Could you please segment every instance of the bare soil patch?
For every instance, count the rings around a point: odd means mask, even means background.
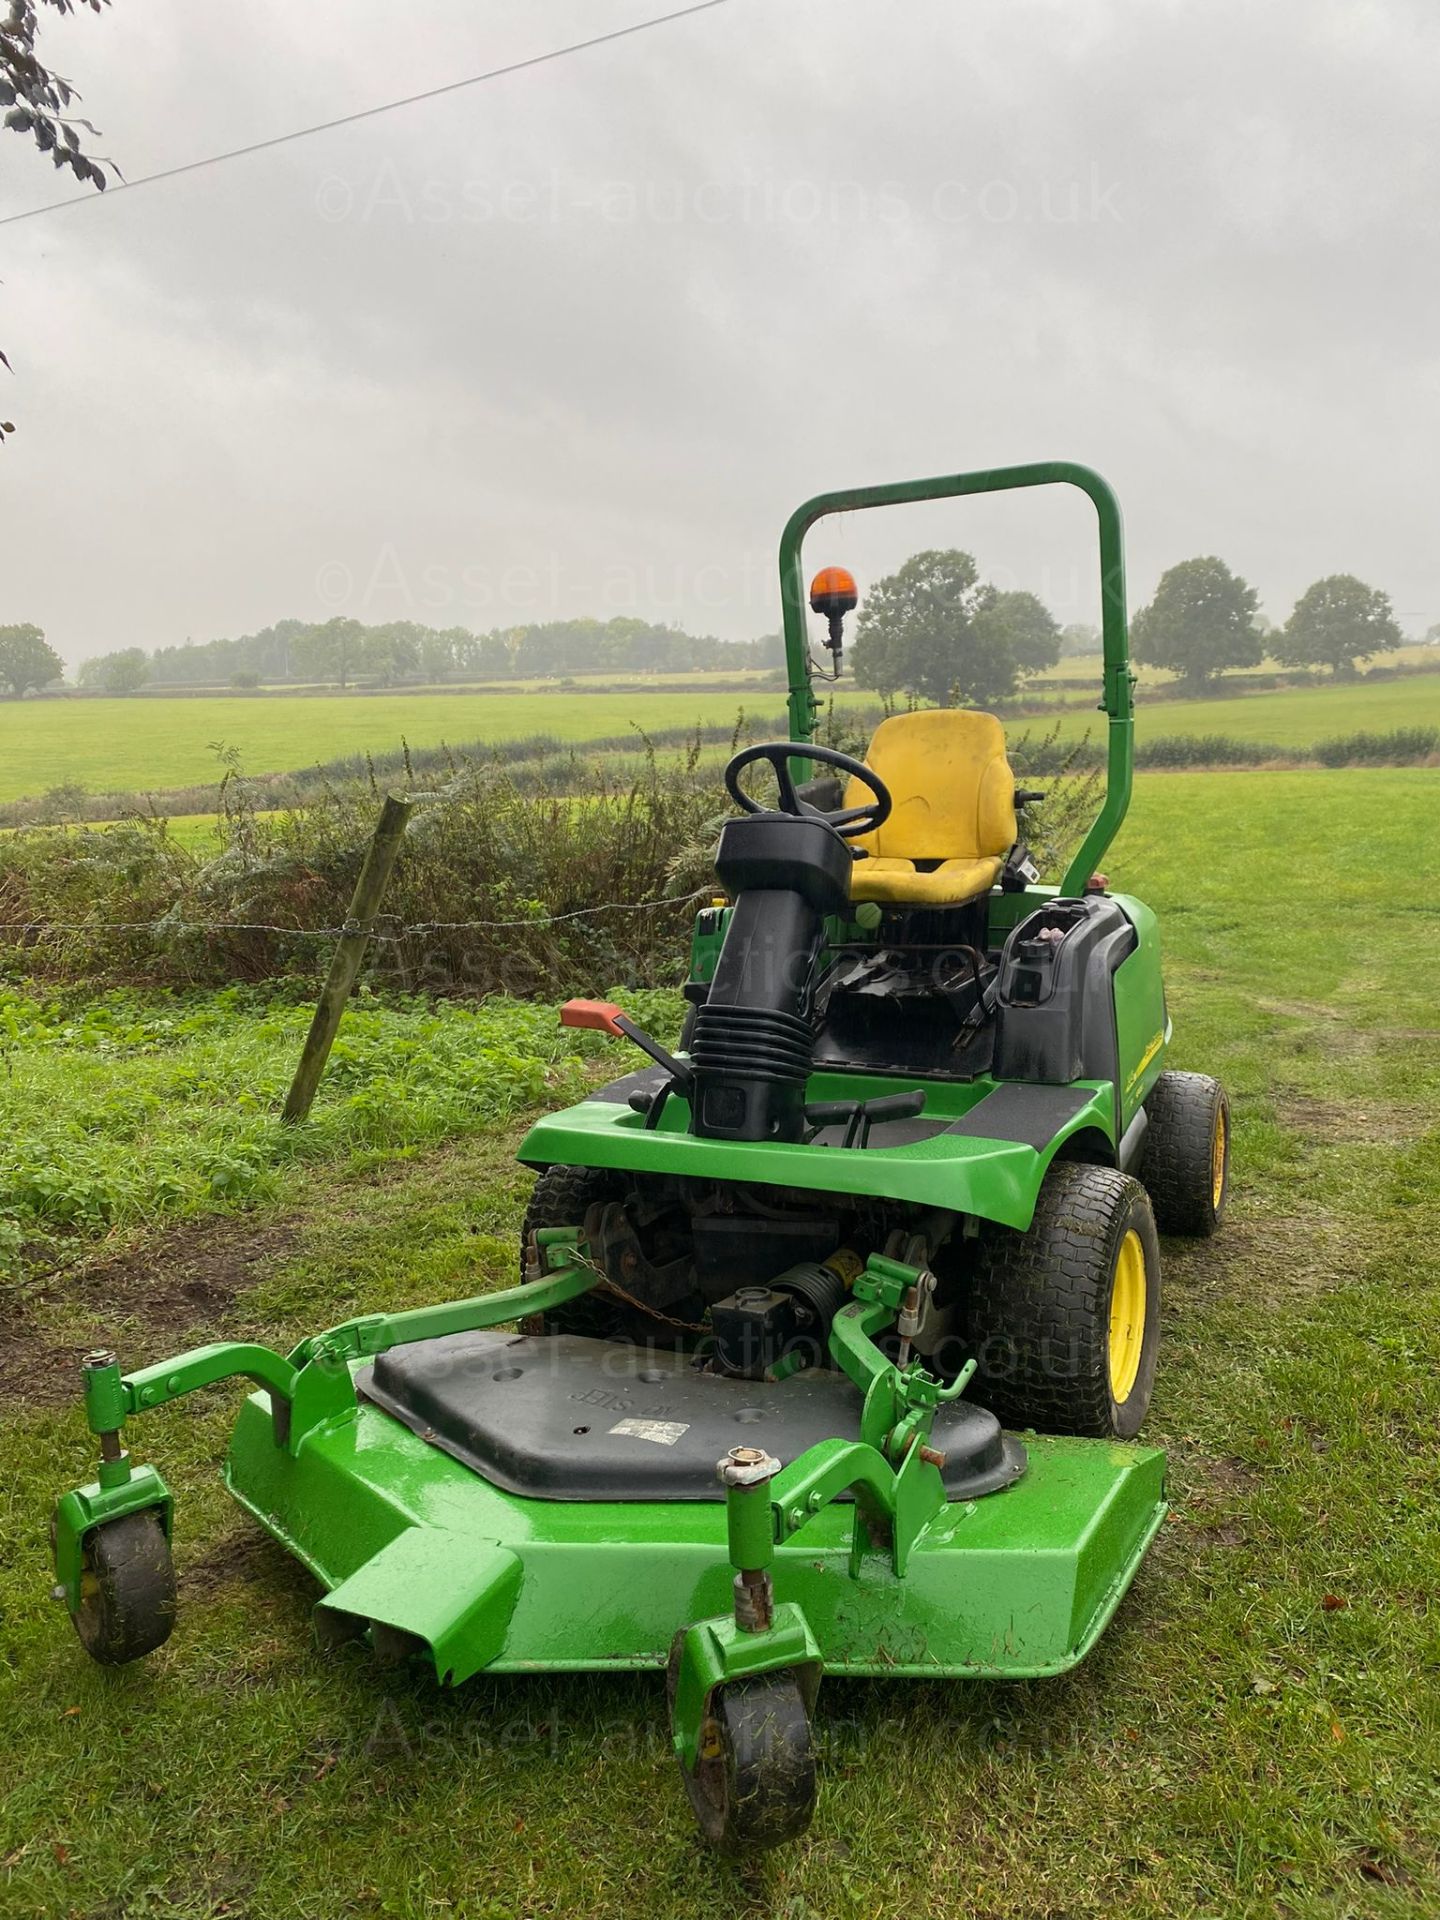
[[[257,1222],[247,1216],[224,1215],[183,1222],[61,1277],[0,1320],[0,1396],[35,1406],[58,1405],[78,1393],[78,1372],[85,1352],[101,1340],[125,1342],[125,1360],[139,1362],[158,1335],[171,1349],[196,1333],[218,1333],[233,1304],[291,1252],[299,1239],[299,1222],[292,1217]],[[88,1339],[74,1338],[77,1318],[94,1327]]]
[[[1385,1101],[1350,1101],[1327,1099],[1296,1092],[1277,1090],[1273,1097],[1277,1117],[1283,1125],[1313,1141],[1326,1143],[1375,1142],[1404,1142],[1418,1137],[1427,1129],[1426,1116]]]
[[[1164,1256],[1164,1280],[1177,1299],[1222,1297],[1281,1302],[1305,1293],[1331,1291],[1348,1283],[1355,1276],[1358,1263],[1348,1235],[1338,1219],[1318,1208],[1312,1215],[1268,1215],[1252,1221],[1227,1217],[1221,1231],[1210,1241],[1167,1241]]]

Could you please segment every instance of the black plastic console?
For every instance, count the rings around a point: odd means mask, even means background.
[[[1114,1005],[1113,972],[1138,943],[1135,929],[1114,901],[1097,896],[1054,902],[1034,912],[1012,930],[1002,950],[999,967],[993,1073],[997,1079],[1063,1085],[1086,1079],[1107,1079],[1118,1083],[1118,1054]]]

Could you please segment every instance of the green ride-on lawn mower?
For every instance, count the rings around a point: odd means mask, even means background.
[[[810,1726],[821,1675],[1005,1678],[1059,1674],[1084,1657],[1111,1618],[1165,1513],[1164,1455],[1136,1444],[1157,1367],[1160,1231],[1210,1235],[1227,1201],[1229,1111],[1214,1080],[1164,1070],[1169,1033],[1154,915],[1095,873],[1131,794],[1132,718],[1119,512],[1108,486],[1088,469],[1064,462],[828,494],[793,515],[779,549],[792,738],[739,752],[725,778],[741,813],[722,828],[715,865],[726,898],[695,921],[685,1038],[674,1056],[607,1002],[571,1001],[561,1018],[630,1038],[646,1058],[641,1068],[531,1128],[519,1157],[540,1172],[524,1227],[522,1285],[459,1302],[348,1320],[281,1353],[223,1342],[126,1374],[103,1352],[85,1366],[86,1414],[101,1446],[98,1479],[57,1503],[57,1578],[84,1646],[97,1661],[122,1663],[159,1647],[173,1625],[172,1498],[154,1466],[133,1463],[121,1439],[130,1417],[226,1378],[251,1380],[223,1471],[234,1497],[324,1585],[315,1616],[322,1639],[364,1635],[380,1658],[419,1655],[447,1685],[481,1672],[665,1668],[675,1754],[703,1834],[729,1851],[768,1847],[806,1828],[816,1792]],[[1052,483],[1080,487],[1099,514],[1108,749],[1106,799],[1058,889],[1037,885],[1016,815],[1041,795],[1016,792],[998,720],[948,708],[887,717],[862,762],[816,746],[801,539],[824,514]],[[838,664],[854,581],[827,568],[810,592]],[[762,810],[739,776],[761,760],[778,776],[778,806]]]

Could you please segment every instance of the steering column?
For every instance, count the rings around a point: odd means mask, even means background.
[[[721,830],[716,873],[735,903],[708,996],[697,1012],[691,1046],[693,1080],[691,1130],[696,1136],[747,1141],[803,1138],[805,1094],[814,1050],[814,988],[826,917],[847,907],[853,857],[847,841],[880,826],[892,810],[890,792],[863,763],[833,750],[793,741],[752,746],[731,759],[725,775],[726,790],[744,812]],[[865,804],[823,813],[799,798],[789,765],[794,759],[818,762],[863,782],[874,798]],[[740,787],[739,774],[757,761],[771,765],[777,778],[779,806],[767,809]]]

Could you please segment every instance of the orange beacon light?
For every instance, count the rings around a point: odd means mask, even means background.
[[[826,643],[834,657],[834,675],[839,676],[843,643],[843,618],[858,605],[858,592],[853,575],[842,567],[825,567],[816,573],[811,583],[809,597],[811,610],[827,619],[829,632]]]

